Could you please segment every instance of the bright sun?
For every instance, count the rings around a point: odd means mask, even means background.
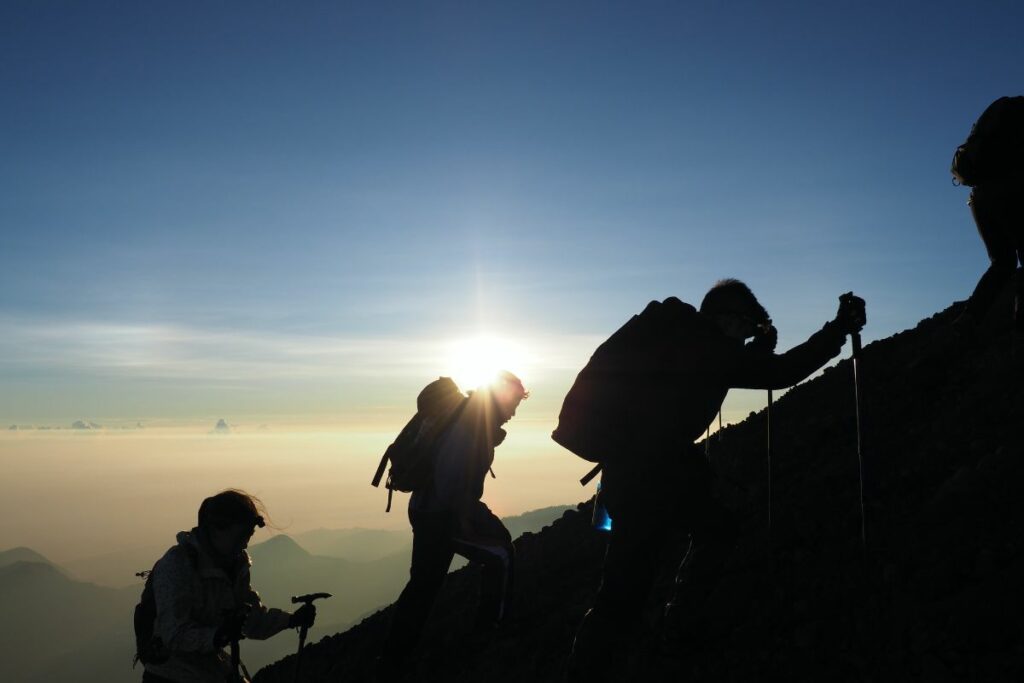
[[[456,340],[447,345],[444,367],[444,374],[452,377],[462,390],[471,390],[490,383],[501,370],[511,371],[525,381],[524,373],[529,360],[523,346],[509,340],[490,335],[480,335],[475,337]]]

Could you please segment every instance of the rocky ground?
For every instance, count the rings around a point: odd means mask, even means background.
[[[991,324],[966,341],[950,333],[956,306],[904,332],[865,347],[862,363],[868,550],[862,551],[851,363],[846,360],[777,400],[773,411],[775,466],[772,533],[767,526],[766,418],[763,411],[711,438],[710,456],[720,475],[721,494],[740,514],[744,530],[735,555],[715,582],[693,588],[707,600],[693,608],[692,633],[665,643],[658,636],[658,598],[664,594],[682,549],[682,538],[667,548],[664,578],[652,597],[649,623],[622,669],[622,681],[975,681],[989,683],[1024,680],[1024,541],[1020,532],[1024,513],[1024,441],[1021,437],[1024,371],[1010,360],[1010,333]],[[451,575],[427,628],[415,681],[459,682],[561,681],[576,625],[588,607],[599,580],[605,537],[589,527],[589,506],[584,504],[541,532],[519,538],[515,601],[507,628],[488,641],[469,632],[478,579],[472,566]],[[387,608],[346,632],[324,638],[307,649],[300,674],[302,681],[371,681],[374,660],[390,615]],[[256,683],[293,680],[295,657],[290,657],[258,673]]]

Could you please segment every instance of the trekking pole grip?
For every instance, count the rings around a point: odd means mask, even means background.
[[[852,349],[852,353],[854,358],[860,358],[862,349],[861,337],[859,332],[852,332],[850,335],[851,339]]]

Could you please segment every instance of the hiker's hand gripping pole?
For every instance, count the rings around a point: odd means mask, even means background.
[[[304,623],[300,626],[299,643],[293,677],[293,681],[298,681],[299,669],[301,661],[301,657],[308,633],[309,628],[311,624]],[[325,599],[333,596],[329,593],[321,592],[297,596],[293,596],[290,601],[294,604],[301,604],[305,607],[313,607],[313,602],[319,599]],[[296,614],[304,608],[300,607]]]

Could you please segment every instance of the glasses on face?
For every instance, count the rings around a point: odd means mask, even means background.
[[[772,323],[770,319],[765,320],[752,317],[743,313],[731,312],[726,314],[736,320],[742,328],[742,331],[747,338],[756,334],[766,334],[772,329]]]

